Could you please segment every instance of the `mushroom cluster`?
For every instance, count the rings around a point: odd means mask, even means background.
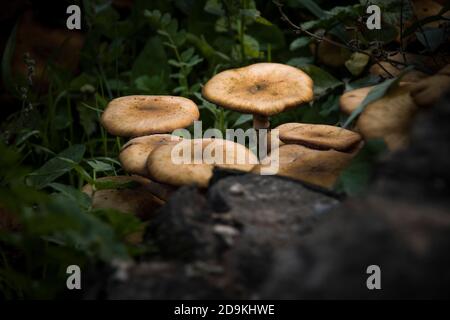
[[[384,97],[369,104],[360,115],[356,122],[355,129],[366,139],[380,138],[384,140],[389,150],[397,150],[403,148],[408,145],[409,139],[410,128],[414,118],[418,111],[423,107],[429,107],[435,104],[450,88],[450,67],[449,64],[433,75],[414,82],[400,82],[398,86],[391,88]],[[349,114],[356,110],[372,89],[372,86],[352,90],[343,94],[340,99],[340,107],[342,112]]]
[[[152,219],[154,211],[165,202],[176,187],[188,184],[194,184],[203,188],[208,186],[214,167],[223,167],[249,172],[258,161],[255,155],[244,146],[233,142],[220,139],[184,139],[178,136],[170,134],[177,129],[189,127],[199,118],[199,111],[197,105],[189,99],[175,96],[152,96],[134,95],[116,98],[110,102],[101,117],[101,123],[108,133],[118,136],[132,138],[122,147],[119,157],[123,169],[133,176],[106,177],[96,180],[101,183],[105,181],[116,183],[125,183],[132,182],[139,185],[135,188],[116,188],[96,190],[94,186],[86,185],[83,190],[92,198],[94,208],[112,208],[133,214],[143,220]],[[186,156],[190,158],[188,163],[175,163],[173,158],[174,154],[181,159]],[[188,155],[176,153],[177,149],[181,151],[194,151]],[[194,160],[195,156],[200,156],[202,161],[198,163]],[[224,158],[226,164],[221,163]]]
[[[133,181],[139,184],[139,188],[132,190],[101,190],[97,192],[90,186],[84,190],[93,197],[93,206],[104,208],[118,208],[144,219],[152,218],[152,212],[166,201],[172,191],[180,186],[193,184],[201,188],[207,188],[215,167],[219,167],[248,172],[261,173],[274,163],[278,164],[274,173],[327,188],[332,188],[340,175],[364,144],[362,137],[359,133],[334,126],[297,123],[286,123],[275,128],[281,145],[275,148],[264,158],[260,159],[245,146],[234,142],[217,138],[188,139],[171,134],[174,130],[189,127],[200,117],[197,105],[187,98],[171,96],[142,96],[136,95],[117,98],[109,103],[102,116],[101,123],[110,134],[132,138],[122,147],[119,157],[123,169],[132,176],[114,177],[115,180]],[[255,130],[270,129],[269,117],[313,100],[313,81],[306,73],[294,67],[275,63],[258,63],[245,67],[223,71],[216,75],[205,84],[202,94],[206,99],[222,107],[253,115],[253,126]],[[370,89],[366,88],[343,96],[341,101],[350,112],[358,105]],[[373,126],[373,120],[364,115],[358,120]],[[403,95],[393,92],[393,96],[397,98],[396,103],[404,103]],[[359,131],[367,135],[376,130],[372,129]],[[377,111],[370,116],[376,119]]]
[[[132,138],[122,147],[119,157],[123,169],[134,176],[117,177],[113,179],[130,179],[141,184],[140,196],[147,195],[149,201],[142,201],[131,196],[127,190],[101,190],[98,194],[89,186],[85,190],[93,196],[94,206],[119,208],[145,219],[151,218],[151,212],[163,203],[174,189],[180,186],[192,184],[202,188],[207,188],[215,167],[219,167],[248,172],[260,172],[265,169],[269,160],[280,164],[278,174],[329,188],[334,185],[340,173],[357,153],[363,144],[361,137],[358,133],[332,126],[295,123],[284,124],[278,127],[281,147],[275,149],[260,162],[254,153],[243,145],[230,141],[216,138],[192,139],[183,138],[171,134],[174,130],[189,127],[199,118],[198,108],[194,102],[186,98],[171,96],[141,96],[137,95],[117,98],[109,103],[102,116],[101,123],[110,134]],[[258,63],[245,67],[223,71],[211,78],[205,85],[202,93],[206,99],[222,107],[253,115],[253,126],[255,130],[270,129],[269,117],[313,100],[313,81],[305,72],[293,67],[276,63]],[[132,198],[133,204],[125,204]]]

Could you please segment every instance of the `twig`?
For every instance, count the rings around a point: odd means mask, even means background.
[[[296,30],[296,33],[304,33],[319,42],[324,41],[329,43],[335,46],[349,50],[353,52],[357,52],[369,56],[389,77],[393,78],[394,76],[383,66],[378,58],[371,54],[354,46],[351,46],[337,42],[328,38],[322,37],[303,28],[293,23],[285,13],[282,8],[283,4],[279,2],[274,0],[274,4],[278,7],[279,12],[283,20],[287,22],[290,26]],[[396,61],[385,59],[384,61],[390,61],[397,64],[402,64]]]

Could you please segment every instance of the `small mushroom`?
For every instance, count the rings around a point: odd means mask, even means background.
[[[219,167],[248,172],[253,168],[258,161],[255,155],[243,145],[230,141],[219,139],[195,139],[191,140],[183,140],[176,145],[172,144],[164,145],[158,147],[148,156],[148,168],[149,176],[156,181],[169,184],[174,186],[178,186],[194,184],[203,188],[207,187],[212,176],[214,167]],[[173,159],[174,155],[179,159]],[[183,158],[188,161],[182,162]],[[190,154],[184,154],[185,151]]]
[[[410,95],[411,83],[400,83],[400,85],[392,89],[382,98],[369,104],[361,114],[356,122],[356,128],[365,139],[383,138],[390,150],[396,150],[405,146],[409,140],[409,136],[410,126],[417,111],[417,107]],[[341,110],[347,113],[353,112],[365,98],[364,93],[371,91],[366,88],[347,92],[340,98]]]
[[[344,93],[340,98],[340,110],[346,114],[351,114],[359,106],[369,93],[374,87],[375,86],[368,86],[370,87],[365,87],[352,90]]]
[[[287,123],[276,127],[279,131],[279,137],[281,141],[287,144],[298,144],[315,149],[325,150],[332,149],[340,151],[345,151],[351,149],[360,143],[362,138],[358,133],[339,127],[328,125],[293,123]]]
[[[277,153],[271,153],[268,159],[262,160],[262,164],[254,169],[254,172],[259,172],[260,170],[274,161],[278,161],[279,168],[277,174],[326,188],[331,188],[335,185],[340,174],[350,163],[353,158],[358,152],[362,146],[361,142],[356,149],[355,147],[351,152],[343,152],[331,149],[327,150],[319,150],[306,147],[302,145],[292,144],[283,145],[279,148]]]
[[[306,73],[294,67],[276,63],[257,63],[242,68],[227,70],[219,73],[209,80],[203,88],[202,94],[208,100],[222,107],[244,113],[253,114],[253,123],[255,129],[266,129],[270,127],[269,117],[304,103],[309,102],[313,99],[313,81]]]
[[[437,73],[436,75],[426,78],[418,82],[411,85],[411,91],[410,93],[412,98],[417,105],[421,107],[430,107],[434,105],[443,97],[445,93],[450,91],[450,64]]]
[[[147,161],[149,154],[157,147],[162,145],[178,143],[182,138],[174,135],[166,134],[156,134],[154,135],[144,136],[131,139],[123,146],[119,155],[119,159],[124,170],[129,173],[144,176],[148,176]]]
[[[117,98],[110,102],[102,115],[101,122],[102,124],[110,134],[127,137],[134,137],[159,133],[169,133],[176,129],[188,127],[199,118],[199,111],[197,105],[192,101],[186,98],[171,96],[154,96],[134,95]]]
[[[83,187],[82,191],[92,198],[92,207],[95,209],[114,209],[126,213],[132,214],[144,221],[152,218],[159,207],[164,204],[163,198],[166,198],[170,190],[159,184],[142,177],[136,176],[115,176],[111,177],[105,177],[97,179],[98,182],[104,183],[111,182],[114,184],[126,185],[122,188],[103,189],[95,191],[93,187],[88,184]]]

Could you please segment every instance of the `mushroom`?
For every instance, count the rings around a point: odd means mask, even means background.
[[[172,144],[162,145],[153,150],[148,159],[148,168],[149,176],[156,181],[169,184],[174,186],[178,186],[194,184],[203,188],[207,187],[212,176],[214,167],[220,167],[247,172],[251,171],[258,161],[255,155],[243,145],[226,140],[218,139],[195,139],[191,140],[183,140],[177,144]]]
[[[258,173],[264,170],[267,172],[274,168],[278,167],[278,171],[273,173],[327,188],[332,188],[336,182],[342,170],[349,164],[351,160],[359,151],[363,145],[362,137],[357,133],[346,129],[328,125],[307,124],[297,123],[287,123],[277,127],[279,134],[280,140],[286,143],[275,150],[265,159],[261,160],[261,165],[255,167],[253,171]],[[279,166],[272,166],[275,162]]]
[[[176,129],[188,127],[199,118],[199,111],[197,105],[192,101],[184,97],[132,95],[114,99],[110,102],[102,115],[101,120],[102,124],[110,134],[127,137],[134,137],[158,133],[169,133]]]
[[[148,176],[147,161],[149,155],[157,146],[168,144],[175,144],[183,138],[174,135],[166,134],[154,134],[156,135],[143,136],[132,139],[123,146],[119,155],[119,159],[123,168],[126,172],[143,176]]]
[[[360,143],[362,138],[358,133],[339,127],[328,125],[293,123],[285,123],[275,128],[279,130],[279,137],[281,141],[287,144],[298,144],[315,149],[325,150],[332,149],[339,151],[345,151],[351,149]]]
[[[256,167],[253,171],[258,173],[265,167],[270,166],[273,161],[278,161],[278,175],[287,177],[329,189],[333,187],[338,179],[340,174],[350,163],[353,158],[359,151],[363,144],[361,141],[351,152],[343,152],[332,149],[324,150],[312,149],[302,145],[292,144],[288,144],[280,146],[276,153],[271,153],[267,159],[262,160],[262,164]]]
[[[413,118],[417,111],[417,107],[410,95],[411,83],[400,83],[400,85],[392,89],[382,98],[369,104],[361,114],[356,122],[357,129],[365,139],[383,138],[390,150],[396,150],[407,145],[409,138],[409,131]],[[364,93],[369,92],[368,88],[364,88],[348,92],[343,95],[340,100],[341,110],[348,114],[354,111],[365,98]]]
[[[144,221],[148,220],[154,216],[157,209],[163,204],[169,190],[165,188],[161,185],[142,177],[136,176],[114,176],[110,177],[105,177],[97,179],[98,182],[105,183],[110,182],[127,186],[122,188],[103,189],[95,191],[91,185],[85,185],[82,190],[85,193],[92,199],[92,207],[95,209],[114,209],[126,213],[132,214]]]
[[[411,91],[410,93],[412,98],[417,105],[421,107],[429,107],[434,105],[442,98],[445,93],[450,91],[450,65],[448,65],[442,69],[435,75],[424,79],[418,82],[411,85]]]
[[[418,21],[428,18],[432,16],[440,16],[443,8],[443,4],[438,4],[439,1],[431,0],[412,0],[411,3],[414,11],[415,17]],[[423,25],[423,27],[432,28],[439,28],[443,22],[441,21],[445,19],[438,19],[440,20],[435,20],[427,23]],[[446,10],[443,15],[444,18],[449,18],[450,16]]]
[[[202,93],[206,99],[222,107],[244,113],[253,114],[253,125],[255,129],[266,129],[270,127],[269,117],[304,103],[309,102],[313,99],[313,81],[306,73],[294,67],[276,63],[257,63],[242,68],[227,70],[219,73],[209,80],[203,88]]]

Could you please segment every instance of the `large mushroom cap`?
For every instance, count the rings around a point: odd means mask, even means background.
[[[270,116],[281,112],[288,108],[294,107],[313,99],[313,81],[306,73],[294,67],[286,65],[274,63],[258,63],[246,67],[224,71],[216,75],[207,82],[203,88],[203,96],[210,101],[223,107],[244,113],[256,114],[264,116]]]
[[[151,178],[157,181],[171,185],[178,186],[194,184],[200,187],[207,187],[215,166],[225,168],[248,172],[253,168],[258,161],[255,155],[248,149],[244,146],[234,142],[220,139],[196,139],[192,140],[183,140],[177,144],[163,145],[155,149],[148,157],[148,171]],[[189,163],[182,163],[173,159],[172,155],[181,158],[185,156]],[[222,161],[217,161],[216,155],[221,154]],[[194,162],[194,156],[199,157],[200,161]],[[184,149],[191,154],[184,155]]]
[[[126,213],[133,214],[143,220],[147,220],[153,216],[155,212],[164,202],[163,200],[154,194],[154,189],[158,184],[142,177],[134,176],[114,176],[110,177],[105,177],[97,179],[98,182],[106,184],[113,183],[111,188],[94,191],[91,185],[84,185],[82,191],[92,198],[92,206],[96,209],[114,209]]]
[[[282,142],[289,144],[300,144],[311,148],[327,150],[328,149],[334,149],[340,151],[344,151],[350,149],[358,144],[363,139],[358,133],[339,127],[328,125],[293,123],[287,123],[276,127],[279,131],[279,137]]]
[[[167,144],[177,144],[182,138],[174,135],[166,134],[156,134],[154,135],[138,137],[130,140],[123,146],[119,155],[119,159],[124,170],[129,173],[137,174],[143,176],[148,176],[147,163],[147,159],[149,155],[156,147]]]
[[[188,127],[199,118],[199,111],[197,105],[192,101],[186,98],[171,96],[154,96],[135,95],[116,98],[109,103],[102,116],[101,123],[109,133],[118,136],[133,137],[159,133],[169,133],[176,129]]]
[[[262,161],[262,165],[255,167],[254,172],[259,172],[265,166],[270,166],[270,163],[277,160],[272,157],[278,156],[279,166],[277,174],[281,176],[289,177],[293,179],[298,180],[326,188],[332,188],[336,183],[342,170],[346,168],[359,150],[359,147],[349,153],[345,152],[341,152],[334,150],[319,150],[311,149],[301,145],[291,144],[281,145],[277,153],[268,155],[270,162],[266,159]]]

